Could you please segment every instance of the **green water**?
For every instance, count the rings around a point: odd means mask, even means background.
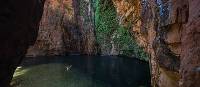
[[[13,81],[12,81],[11,85],[14,87],[150,87],[150,78],[148,66],[148,63],[143,62],[136,59],[127,58],[115,57],[99,57],[89,56],[91,57],[85,56],[67,56],[65,57],[47,57],[29,58],[25,59],[21,66],[19,66],[14,75]]]

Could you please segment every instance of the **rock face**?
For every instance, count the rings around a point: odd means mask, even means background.
[[[147,52],[149,53],[151,57],[150,61],[152,70],[152,85],[155,87],[199,87],[199,77],[200,79],[199,72],[199,51],[200,53],[199,44],[200,46],[199,39],[199,23],[200,25],[199,18],[199,10],[200,10],[198,5],[200,2],[197,0],[147,0],[143,1],[137,0],[131,1],[133,0],[112,0],[115,4],[120,20],[124,25],[131,22],[133,25],[133,31],[135,38],[136,36],[137,41],[141,46],[145,47]]]
[[[73,4],[75,11],[74,9],[75,15],[75,22],[76,22],[78,26],[77,26],[79,30],[81,38],[82,39],[80,43],[80,48],[81,46],[80,50],[81,54],[85,54],[92,55],[98,54],[97,53],[96,36],[95,35],[94,14],[94,8],[93,4],[94,0],[73,0]]]
[[[14,0],[1,0],[0,3],[0,28],[1,26],[0,35],[1,42],[0,45],[0,70],[1,68],[0,77],[0,87],[9,87],[9,84],[12,78],[12,76],[16,68],[21,61],[21,60],[24,56],[29,45],[35,44],[34,43],[36,39],[40,20],[42,15],[43,9],[44,0],[22,0],[18,1]]]
[[[133,41],[128,29],[123,27],[119,25],[117,18],[117,13],[115,8],[111,0],[54,0],[47,0],[45,4],[44,12],[41,23],[38,37],[35,45],[29,48],[27,56],[42,56],[46,55],[49,56],[54,55],[77,54],[81,54],[94,55],[98,53],[102,55],[126,55],[131,57],[136,55],[140,56],[144,56],[143,50],[136,51],[141,48]],[[144,59],[147,60],[146,54]]]
[[[29,49],[29,51],[27,55],[33,56],[50,55],[64,55],[68,53],[74,53],[91,54],[95,54],[95,40],[94,31],[93,18],[92,20],[93,15],[91,9],[91,2],[89,1],[87,2],[83,0],[82,1],[70,0],[47,0],[45,4],[44,11],[44,12],[41,23],[38,37],[35,45]],[[82,7],[79,3],[85,3]]]
[[[63,37],[64,33],[63,20],[64,15],[66,11],[64,9],[64,2],[63,0],[59,2],[58,0],[47,0],[45,3],[44,9],[44,13],[40,24],[38,37],[36,43],[33,47],[29,49],[28,55],[54,55],[63,54],[64,52],[64,44]]]
[[[182,43],[181,48],[182,48],[181,55],[181,65],[180,67],[181,81],[180,85],[183,87],[198,87],[200,82],[199,78],[200,78],[199,68],[200,64],[200,44],[200,24],[200,1],[198,0],[184,0],[187,2],[182,8],[183,10],[181,11],[186,12],[187,15],[182,15],[187,19],[183,24],[183,28],[181,34],[182,35],[181,42]]]

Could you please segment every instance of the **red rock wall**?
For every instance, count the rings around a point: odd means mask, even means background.
[[[200,32],[200,1],[198,0],[188,0],[188,4],[187,8],[189,9],[188,14],[188,21],[183,24],[182,36],[181,40],[182,44],[181,49],[182,47],[181,56],[181,64],[180,68],[181,80],[180,86],[183,87],[199,87],[200,85],[200,67]]]
[[[75,20],[78,26],[77,26],[79,30],[81,38],[80,36],[81,40],[82,39],[80,43],[81,49],[80,47],[80,52],[81,54],[94,55],[97,53],[96,40],[95,32],[94,28],[95,30],[94,19],[94,10],[92,4],[92,0],[73,0],[74,10],[75,14],[74,17],[75,15]]]
[[[85,2],[87,3],[84,7],[80,7],[80,6],[82,2],[78,0],[48,0],[45,2],[44,13],[42,19],[38,36],[36,43],[33,47],[30,47],[28,51],[27,56],[31,56],[58,55],[62,55],[74,53],[85,54],[96,54],[95,47],[95,41],[94,30],[93,19],[91,19],[92,15],[91,16],[92,12],[88,9],[91,9],[90,2]],[[92,21],[87,22],[85,17],[88,17],[87,20],[89,19]]]
[[[131,2],[131,0],[112,0],[115,4],[118,14],[120,19],[125,26],[128,22],[133,24],[133,30],[134,36],[137,40],[140,45],[146,48],[146,51],[150,54],[151,58],[150,60],[152,73],[152,86],[155,87],[199,87],[199,64],[200,66],[199,55],[200,50],[199,47],[200,43],[198,42],[199,36],[199,23],[200,25],[199,18],[200,18],[199,13],[199,0],[147,0],[142,2],[139,0],[135,0],[135,2]],[[138,17],[140,18],[136,22],[132,22]]]
[[[36,43],[34,46],[29,49],[28,54],[29,55],[59,55],[64,53],[64,46],[63,37],[64,33],[63,20],[64,15],[66,11],[64,9],[64,4],[65,0],[47,0],[45,3],[44,9],[44,13],[42,17],[42,19],[40,23],[39,31]]]

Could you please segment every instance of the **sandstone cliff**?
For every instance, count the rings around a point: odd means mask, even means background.
[[[199,51],[200,53],[199,44],[199,29],[200,25],[199,18],[199,5],[200,1],[196,0],[112,0],[113,4],[108,0],[98,0],[97,6],[99,3],[104,5],[108,9],[93,7],[93,0],[47,0],[45,5],[45,9],[39,32],[39,36],[35,45],[31,48],[29,50],[28,54],[35,55],[59,55],[67,53],[97,54],[97,46],[96,42],[98,42],[98,32],[95,32],[99,26],[96,20],[94,24],[94,17],[98,17],[100,20],[99,24],[102,24],[103,28],[102,27],[98,30],[106,32],[100,34],[104,40],[100,40],[99,48],[102,54],[110,55],[111,54],[120,54],[120,48],[119,44],[114,42],[114,38],[120,36],[118,32],[116,32],[117,28],[119,27],[116,21],[120,20],[119,21],[120,24],[124,26],[129,26],[131,23],[131,28],[130,32],[136,40],[139,45],[145,48],[145,51],[149,53],[151,57],[149,61],[151,63],[152,77],[152,85],[155,87],[198,87],[199,79],[200,78],[199,71]],[[98,15],[94,14],[94,10],[95,12],[99,11]],[[115,19],[116,14],[118,19]],[[112,7],[114,3],[115,8]],[[115,14],[115,9],[117,10]]]
[[[40,29],[39,31],[37,40],[35,45],[29,48],[27,55],[32,56],[56,55],[64,55],[69,53],[90,54],[96,54],[95,39],[94,32],[93,17],[92,19],[93,15],[91,8],[91,2],[85,2],[84,0],[80,1],[73,0],[47,0],[45,3],[44,12],[40,25]],[[82,7],[79,3],[85,3]]]
[[[199,23],[200,25],[199,18],[199,5],[198,7],[199,1],[197,0],[156,0],[146,0],[142,1],[138,0],[133,1],[131,0],[112,0],[114,1],[121,23],[125,25],[130,22],[133,26],[132,31],[134,33],[134,37],[136,37],[137,41],[141,46],[145,47],[147,52],[152,56],[150,60],[152,71],[152,85],[155,87],[194,87],[198,87],[199,79],[198,67],[200,62],[199,61],[199,41],[197,37],[199,37]]]
[[[66,11],[65,12],[64,5],[64,0],[60,0],[60,2],[57,0],[47,0],[45,3],[43,16],[40,24],[39,31],[36,43],[34,46],[29,49],[28,54],[29,55],[54,55],[63,54],[64,52],[64,46],[63,37],[64,33],[63,22],[63,18]]]

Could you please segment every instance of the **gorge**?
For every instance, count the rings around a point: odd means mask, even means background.
[[[200,48],[199,38],[200,34],[199,32],[200,22],[200,0],[45,0],[28,0],[30,1],[22,0],[18,1],[14,0],[2,0],[0,3],[0,25],[1,29],[0,34],[1,41],[0,46],[0,87],[8,87],[15,70],[25,56],[28,57],[49,56],[85,55],[96,56],[96,55],[103,56],[125,56],[129,58],[137,58],[143,61],[149,62],[151,77],[151,83],[152,87],[199,87],[200,79],[199,69],[200,65]]]

